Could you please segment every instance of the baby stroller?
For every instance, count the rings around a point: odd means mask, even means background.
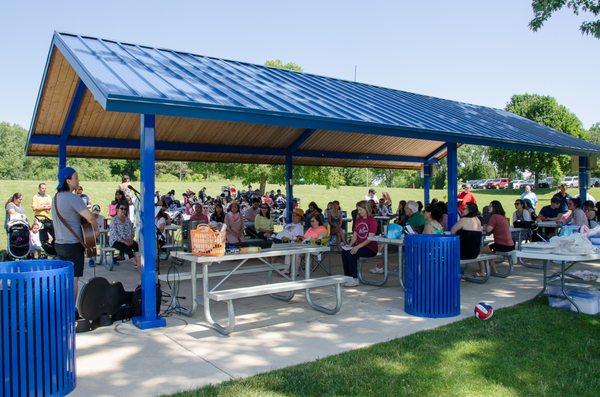
[[[52,256],[57,256],[56,250],[54,244],[54,237],[55,239],[53,224],[52,220],[45,216],[37,215],[35,217],[40,226],[39,235],[40,233],[40,240],[42,248],[47,255]]]
[[[30,232],[28,223],[26,217],[22,215],[13,215],[7,224],[7,260],[16,259],[20,259],[27,258],[30,252]]]

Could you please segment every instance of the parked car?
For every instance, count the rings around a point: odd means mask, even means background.
[[[600,187],[600,178],[590,178],[589,185],[591,187]]]
[[[473,186],[474,189],[485,189],[485,187],[487,183],[492,181],[492,179],[482,179],[475,183]]]
[[[521,185],[527,182],[524,180],[516,180],[512,182],[512,188],[517,190],[521,188],[523,186]]]
[[[546,178],[545,178],[538,180],[538,187],[541,188],[549,188],[553,186],[553,179],[552,177],[548,177]]]
[[[491,180],[490,182],[486,183],[485,188],[488,189],[505,189],[509,188],[510,184],[510,182],[509,178],[499,178],[497,179]]]
[[[571,188],[575,187],[579,187],[579,180],[578,176],[568,176],[564,178],[564,179],[561,183],[561,184],[565,184],[566,187]]]

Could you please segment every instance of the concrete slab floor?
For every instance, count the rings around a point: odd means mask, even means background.
[[[486,284],[461,283],[461,314],[457,317],[442,319],[427,319],[410,316],[403,311],[403,291],[394,277],[384,287],[364,286],[343,289],[344,302],[340,313],[330,316],[311,309],[302,293],[297,293],[292,302],[283,302],[265,296],[235,301],[237,330],[229,336],[224,336],[209,328],[204,321],[201,305],[193,318],[174,314],[167,317],[167,328],[141,331],[130,323],[118,323],[86,333],[77,335],[77,387],[72,396],[120,396],[127,395],[146,396],[157,395],[195,388],[233,378],[243,377],[304,362],[400,337],[453,322],[472,315],[474,305],[484,300],[497,309],[513,305],[533,298],[541,289],[541,271],[517,266],[513,275],[505,279],[492,277]],[[95,275],[105,277],[111,281],[121,281],[129,291],[139,284],[139,274],[130,264],[124,263],[111,272],[98,267]],[[235,276],[225,284],[230,288],[266,282],[266,273]],[[314,292],[315,301],[324,304],[333,304],[333,288],[325,288]],[[190,306],[190,281],[181,281],[179,295],[187,298],[179,301],[182,306]],[[226,303],[212,303],[213,316],[217,321],[226,319]],[[339,257],[331,255],[334,273],[341,273]],[[169,261],[161,263],[161,272],[166,273],[171,265]],[[172,267],[180,272],[189,272],[189,265]],[[92,269],[86,268],[83,280],[93,277]],[[211,279],[212,286],[218,279]]]

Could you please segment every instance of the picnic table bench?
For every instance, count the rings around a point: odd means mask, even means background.
[[[196,256],[180,251],[174,251],[172,256],[191,263],[191,270],[189,276],[192,281],[192,303],[191,314],[195,312],[198,304],[203,305],[205,320],[218,332],[228,336],[235,328],[235,314],[233,301],[237,299],[265,295],[284,301],[290,301],[294,296],[295,291],[304,290],[307,302],[313,309],[329,314],[335,314],[340,310],[342,303],[341,284],[351,281],[350,277],[338,275],[315,278],[310,278],[311,264],[311,255],[328,251],[329,247],[301,244],[282,244],[281,246],[277,246],[254,253],[229,254],[219,257],[204,257]],[[239,269],[253,259],[257,259],[263,263],[269,274],[269,283],[245,287],[220,290],[219,287],[230,277],[234,274],[241,274]],[[336,304],[332,307],[325,307],[313,302],[310,289],[331,286],[335,286]],[[226,273],[214,287],[210,288],[209,282],[210,274],[209,267],[215,263],[240,262],[235,267]],[[210,300],[218,302],[223,301],[227,302],[228,314],[227,324],[223,325],[213,320],[210,308]],[[281,270],[280,265],[271,263],[265,259],[289,255],[291,259],[291,269],[290,276],[285,275]],[[296,255],[305,255],[305,280],[296,280]],[[271,283],[271,276],[274,271],[288,281],[278,283]],[[202,295],[198,297],[196,282],[197,278],[201,278],[203,285]],[[197,264],[202,265],[202,276],[198,277],[197,270]]]

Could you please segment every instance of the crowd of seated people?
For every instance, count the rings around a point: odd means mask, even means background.
[[[231,186],[224,186],[219,194],[211,197],[204,187],[196,193],[187,189],[179,198],[173,189],[163,195],[156,191],[156,224],[159,241],[164,241],[166,225],[183,219],[218,226],[227,225],[227,242],[232,243],[241,243],[249,239],[289,240],[298,241],[308,239],[320,241],[327,237],[332,245],[344,255],[348,275],[354,276],[354,259],[348,255],[368,255],[374,246],[364,242],[370,233],[381,234],[386,223],[372,220],[391,219],[415,233],[431,234],[456,233],[461,237],[461,258],[468,259],[480,251],[472,243],[478,230],[493,235],[494,243],[481,249],[484,253],[513,250],[515,242],[509,228],[511,224],[548,220],[579,226],[597,227],[600,222],[600,204],[589,200],[580,205],[579,198],[569,196],[564,185],[552,198],[550,204],[536,208],[538,203],[537,196],[529,189],[516,199],[514,212],[506,213],[501,204],[495,200],[480,209],[469,186],[465,185],[459,197],[458,223],[448,231],[448,207],[446,203],[434,199],[426,206],[416,200],[400,200],[395,208],[388,193],[383,193],[379,199],[374,189],[369,189],[365,198],[350,212],[353,226],[349,234],[346,228],[350,221],[337,200],[330,201],[323,210],[312,200],[303,211],[297,198],[292,201],[292,221],[287,223],[286,197],[279,190],[262,193],[257,189],[238,190]],[[128,177],[124,176],[114,195],[114,199],[108,203],[108,220],[112,220],[110,245],[132,258],[137,265],[137,244],[133,239],[135,224],[132,220],[133,203],[135,199]],[[36,215],[49,217],[52,199],[46,192],[46,184],[40,183],[38,192],[33,199],[33,210]],[[5,204],[6,215],[5,228],[11,216],[25,213],[22,204],[23,196],[16,192]],[[95,215],[99,226],[106,225],[98,207],[80,186],[77,193]],[[32,245],[37,247],[37,227],[32,238]],[[348,243],[357,249],[342,250]],[[283,228],[283,232],[276,233],[276,225]],[[130,223],[125,222],[123,215],[128,216]]]

